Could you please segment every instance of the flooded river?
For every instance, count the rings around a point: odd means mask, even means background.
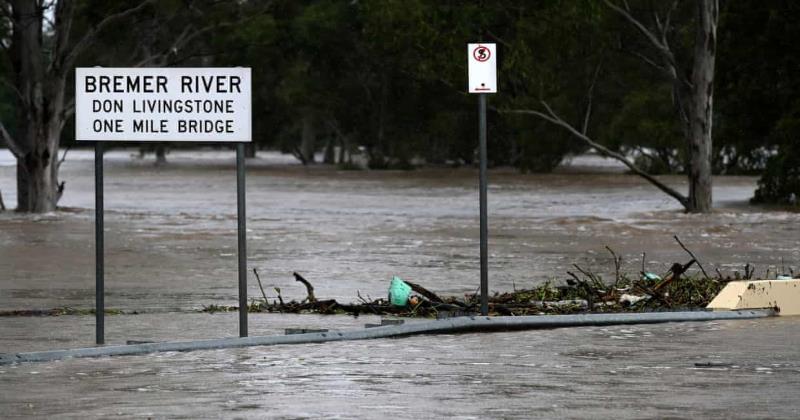
[[[286,346],[0,366],[0,402],[5,415],[95,417],[288,417],[403,418],[640,417],[800,417],[795,397],[800,388],[800,321],[790,318],[762,320],[456,335],[314,345]],[[248,263],[258,269],[270,299],[279,287],[285,299],[302,299],[306,290],[290,276],[296,270],[314,284],[317,296],[348,302],[362,296],[385,296],[390,276],[399,275],[443,294],[473,293],[479,284],[477,174],[473,169],[427,169],[408,172],[340,171],[323,167],[305,168],[278,154],[266,154],[248,162]],[[678,203],[604,160],[583,157],[552,175],[524,175],[501,169],[490,172],[490,290],[504,291],[562,278],[574,262],[609,275],[613,269],[606,245],[623,255],[627,272],[638,272],[644,251],[647,270],[664,273],[672,262],[689,260],[671,236],[678,235],[710,269],[730,273],[751,262],[759,275],[800,265],[800,214],[748,206],[757,179],[750,177],[715,178],[713,215],[685,215]],[[237,304],[235,178],[233,152],[173,152],[166,166],[132,158],[132,151],[112,151],[106,155],[106,307],[141,313],[106,317],[107,341],[188,339],[237,335],[236,314],[196,314],[205,304]],[[62,169],[65,211],[33,217],[0,212],[0,309],[89,308],[94,305],[93,191],[92,152],[71,151]],[[94,318],[86,316],[0,318],[0,353],[92,345]],[[279,333],[286,327],[356,328],[376,319],[255,314],[250,316],[251,335]],[[0,153],[0,190],[7,205],[15,204],[13,161]],[[255,278],[249,277],[249,296],[261,296]],[[665,177],[669,184],[685,189],[684,177]],[[700,362],[721,362],[721,367],[698,368]]]

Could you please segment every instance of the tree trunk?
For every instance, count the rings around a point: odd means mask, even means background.
[[[60,195],[57,171],[58,148],[60,129],[63,121],[56,116],[50,117],[48,121],[43,121],[42,116],[55,111],[58,116],[61,111],[61,105],[51,102],[45,105],[49,110],[45,112],[38,106],[29,108],[25,120],[20,122],[18,129],[18,137],[31,147],[25,154],[17,158],[17,180],[18,190],[17,211],[38,213],[55,211]]]
[[[17,201],[17,212],[26,212],[28,205],[28,178],[25,172],[24,165],[17,159],[16,173]]]
[[[300,150],[305,164],[311,164],[315,163],[315,138],[316,136],[313,117],[308,113],[303,116],[302,123],[301,146]]]
[[[696,12],[696,32],[690,80],[686,79],[668,42],[668,36],[673,29],[669,22],[673,11],[678,5],[677,0],[665,16],[661,16],[654,8],[651,14],[657,31],[650,30],[644,22],[636,19],[630,12],[627,2],[622,2],[624,8],[609,0],[604,0],[606,5],[629,21],[660,54],[662,64],[658,64],[643,55],[638,54],[645,62],[658,68],[668,74],[673,84],[673,101],[682,125],[687,145],[689,181],[689,193],[685,200],[681,200],[687,212],[710,212],[712,207],[712,118],[713,90],[716,44],[716,33],[719,14],[719,0],[695,0]]]
[[[14,5],[13,16],[15,22],[12,41],[12,62],[15,72],[15,85],[18,90],[17,101],[17,128],[16,139],[19,144],[23,145],[17,153],[17,172],[18,200],[17,211],[38,213],[55,211],[58,199],[57,162],[59,135],[64,122],[63,107],[65,80],[61,74],[55,75],[47,74],[44,61],[42,26],[42,10],[33,1],[16,1]]]
[[[251,141],[251,142],[245,144],[245,158],[255,158],[256,156],[256,147],[255,143]]]
[[[156,160],[155,164],[158,166],[166,165],[167,161],[166,156],[166,144],[162,143],[155,144],[155,150]]]
[[[388,78],[385,72],[381,76],[381,83],[380,100],[378,114],[378,119],[377,142],[376,148],[382,161],[387,152],[384,149],[384,145],[386,110],[386,106],[388,94]]]
[[[335,164],[335,156],[336,156],[335,152],[334,141],[333,136],[329,136],[326,142],[325,150],[324,154],[323,163],[328,164]]]
[[[347,149],[348,145],[346,139],[343,137],[339,137],[339,143],[340,147],[338,155],[338,163],[341,164],[345,163],[345,160],[347,156],[349,162],[349,155],[345,153],[347,153]]]
[[[697,0],[697,26],[694,50],[694,62],[692,74],[692,91],[690,99],[690,138],[688,139],[690,152],[689,183],[689,200],[687,211],[694,212],[710,212],[712,207],[712,176],[711,165],[712,143],[712,114],[716,40],[716,33],[719,10],[718,0]]]
[[[59,0],[48,2],[29,0],[12,0],[3,2],[2,9],[11,33],[11,43],[5,47],[14,75],[13,91],[16,95],[17,130],[13,139],[2,126],[1,132],[17,160],[17,182],[18,212],[46,212],[54,210],[63,191],[63,183],[58,183],[58,163],[57,158],[60,135],[66,121],[72,111],[71,107],[65,107],[66,79],[78,56],[93,44],[100,32],[120,21],[151,6],[156,0],[142,0],[135,6],[109,15],[85,29],[76,42],[70,42],[76,0]],[[49,23],[47,34],[42,31],[46,16]]]
[[[17,166],[18,186],[23,187],[18,191],[17,212],[23,212],[41,213],[55,211],[59,197],[56,166],[57,148],[52,151],[46,146],[39,152],[31,152],[23,158],[17,158]]]

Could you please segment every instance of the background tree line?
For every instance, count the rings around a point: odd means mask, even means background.
[[[490,96],[491,165],[511,165],[522,171],[550,172],[568,155],[587,151],[591,144],[547,119],[517,110],[553,111],[553,115],[607,150],[621,155],[649,174],[692,173],[692,156],[675,82],[691,86],[700,4],[716,5],[716,1],[501,0],[490,2],[458,0],[261,0],[233,1],[193,0],[17,0],[2,2],[5,58],[1,61],[0,114],[5,142],[31,135],[36,125],[48,127],[51,147],[18,158],[21,192],[44,157],[51,162],[44,187],[53,189],[48,205],[22,198],[21,209],[33,211],[53,209],[63,186],[57,178],[57,148],[73,144],[71,84],[74,66],[248,66],[253,68],[253,147],[275,148],[292,153],[305,164],[315,164],[315,152],[323,151],[323,161],[352,168],[351,154],[364,153],[370,168],[411,168],[415,162],[469,166],[475,159],[475,98],[466,94],[466,42],[497,42],[500,94]],[[800,190],[799,169],[800,95],[797,39],[800,5],[790,0],[724,0],[718,6],[712,55],[717,61],[713,85],[713,140],[709,158],[711,171],[718,174],[763,174],[756,200],[794,203]],[[34,87],[43,85],[46,105],[62,100],[57,117],[33,109],[35,94],[20,91],[20,86]],[[40,21],[39,31],[24,41],[20,23]],[[669,47],[670,57],[645,35],[649,32]],[[26,59],[42,70],[34,75],[24,70]],[[52,81],[65,81],[60,100]],[[672,77],[664,76],[670,62],[675,63]]]

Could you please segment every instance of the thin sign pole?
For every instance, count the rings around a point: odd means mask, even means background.
[[[239,333],[240,337],[248,337],[248,320],[247,315],[248,311],[247,302],[247,264],[246,241],[246,231],[245,180],[245,147],[244,143],[237,143],[236,155],[237,175],[237,209],[238,231],[238,266],[239,308]]]
[[[480,165],[480,261],[481,295],[481,314],[485,316],[488,315],[488,231],[487,208],[487,131],[486,108],[486,94],[482,93],[478,95],[479,97],[479,133]]]
[[[103,143],[99,141],[95,143],[95,240],[96,262],[96,306],[95,310],[96,314],[96,344],[100,345],[104,344],[104,223],[103,180]]]

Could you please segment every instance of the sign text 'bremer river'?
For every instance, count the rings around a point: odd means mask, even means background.
[[[251,72],[249,68],[76,68],[76,134],[78,140],[117,141],[194,141],[245,142],[251,140]]]

